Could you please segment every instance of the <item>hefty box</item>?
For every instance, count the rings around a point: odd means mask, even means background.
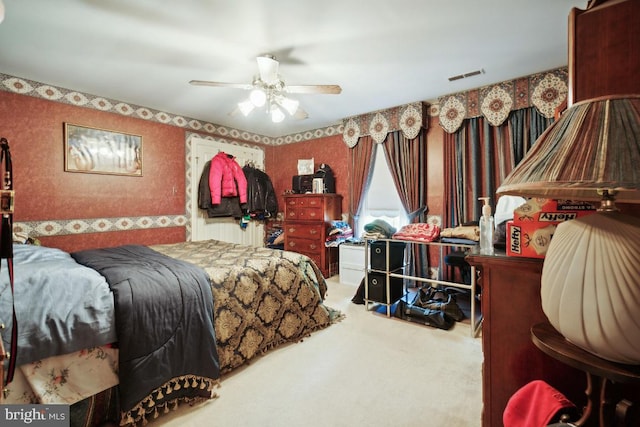
[[[558,223],[587,215],[596,211],[596,207],[587,202],[579,202],[568,200],[559,200],[540,198],[532,198],[514,210],[514,222],[518,223],[534,221],[552,223],[558,224]]]
[[[513,256],[537,258],[544,258],[549,244],[557,225],[548,223],[533,221],[518,223],[514,221],[509,221],[506,228],[507,238],[506,252],[508,256]]]
[[[550,242],[558,223],[578,218],[596,212],[596,208],[592,204],[585,202],[578,202],[567,200],[558,200],[539,198],[532,198],[514,210],[514,220],[507,223],[507,243],[506,247],[508,256],[515,256],[537,258],[544,258]]]

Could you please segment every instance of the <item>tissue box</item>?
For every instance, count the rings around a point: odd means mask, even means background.
[[[509,221],[506,228],[507,236],[507,241],[506,248],[507,256],[513,256],[537,258],[544,258],[549,244],[558,224],[552,224],[548,222],[533,221],[521,222]]]

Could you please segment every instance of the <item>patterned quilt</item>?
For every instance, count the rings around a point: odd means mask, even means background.
[[[212,240],[206,241],[150,246],[155,250],[171,257],[196,264],[205,270],[211,281],[214,300],[214,323],[221,373],[227,373],[269,350],[287,342],[296,342],[340,319],[341,313],[322,304],[328,286],[317,266],[306,256],[292,252],[263,248],[257,248]],[[16,372],[16,377],[10,385],[5,403],[26,403],[73,404],[118,384],[118,350],[108,345],[39,360],[22,365]]]
[[[322,302],[327,289],[327,284],[318,267],[306,256],[293,252],[253,247],[214,240],[150,246],[155,250],[171,257],[190,262],[203,268],[210,277],[214,299],[214,317],[221,373],[229,372],[270,349],[284,343],[299,341],[314,331],[328,326],[340,317],[340,313],[325,306]]]

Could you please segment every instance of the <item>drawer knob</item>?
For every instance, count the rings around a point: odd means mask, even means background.
[[[311,249],[315,249],[318,247],[314,244],[310,244],[309,247]]]
[[[292,247],[294,247],[296,245],[294,241],[290,242],[289,241],[289,246]]]
[[[309,233],[313,235],[313,234],[317,234],[317,230],[315,229],[311,229],[310,228]]]

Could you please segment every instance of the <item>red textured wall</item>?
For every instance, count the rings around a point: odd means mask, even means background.
[[[315,170],[323,163],[329,165],[334,172],[336,183],[336,193],[342,195],[342,212],[348,212],[349,202],[349,176],[348,148],[343,141],[341,134],[313,140],[278,146],[268,146],[265,150],[265,170],[270,177],[277,193],[280,210],[284,210],[284,191],[292,189],[292,177],[297,174],[297,165],[298,159],[307,159],[314,158]]]
[[[186,236],[185,227],[168,227],[159,229],[141,229],[121,231],[94,233],[89,233],[78,236],[78,235],[43,236],[38,238],[43,246],[55,247],[68,252],[72,252],[81,250],[129,244],[145,244],[149,245],[181,242],[185,241]]]
[[[0,91],[0,135],[8,139],[10,145],[14,171],[15,207],[14,222],[136,216],[181,215],[185,213],[185,132],[181,128],[129,117],[8,92]],[[64,167],[64,122],[140,135],[143,140],[143,177],[134,177],[65,172]],[[84,246],[100,241],[96,236],[87,234],[64,237],[65,245],[70,248]],[[149,244],[165,240],[167,232],[163,229],[149,229],[140,243]],[[127,231],[114,236],[105,243],[116,245],[124,242]],[[184,240],[184,230],[180,240]]]

